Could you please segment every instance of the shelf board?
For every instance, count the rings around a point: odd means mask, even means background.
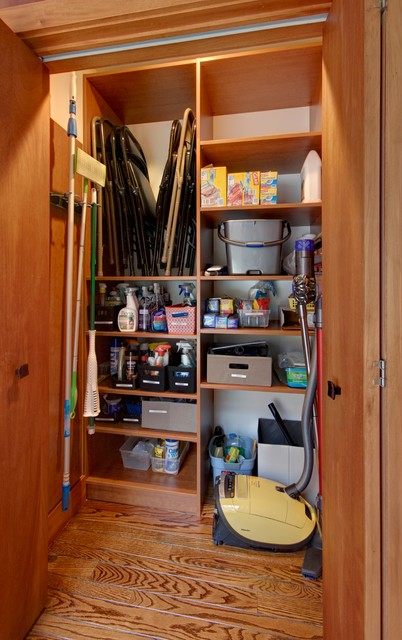
[[[97,462],[91,470],[87,479],[87,483],[93,484],[102,483],[111,487],[124,486],[131,489],[137,488],[143,490],[165,492],[176,492],[190,494],[196,494],[197,486],[196,459],[197,459],[196,448],[193,444],[187,454],[177,475],[164,474],[153,472],[151,466],[147,471],[125,468],[118,448],[115,449],[111,448],[110,453],[106,459],[104,458]]]
[[[204,328],[200,329],[200,334],[233,335],[257,335],[263,337],[267,335],[284,336],[300,336],[300,329],[282,329],[279,325],[279,321],[271,321],[267,328],[250,328],[228,329]]]
[[[104,276],[96,276],[95,279],[98,282],[156,282],[162,281],[185,282],[190,282],[196,279],[196,276],[140,276],[142,275],[126,276],[106,275]],[[88,283],[91,280],[89,276],[85,277]]]
[[[265,386],[228,384],[209,383],[206,381],[202,381],[200,385],[201,389],[209,389],[225,391],[247,391],[245,392],[253,391],[269,393],[294,394],[304,394],[306,389],[292,388],[277,382],[270,387]]]
[[[293,174],[300,173],[305,159],[310,150],[315,150],[321,157],[321,143],[322,137],[321,132],[307,132],[303,133],[245,138],[240,138],[200,141],[200,148],[203,155],[202,164],[212,164],[216,166],[226,166],[229,172],[260,170],[274,170],[281,174]]]
[[[293,275],[276,275],[257,275],[237,275],[215,276],[201,276],[200,279],[202,281],[254,281],[257,279],[263,281],[275,280],[278,281],[293,281]]]
[[[293,226],[306,226],[320,223],[322,202],[316,203],[288,203],[268,205],[260,205],[224,207],[205,207],[200,209],[201,217],[213,227],[228,220],[273,219],[287,220]]]
[[[164,340],[195,340],[198,336],[195,334],[175,334],[169,333],[147,332],[142,331],[132,332],[108,331],[100,331],[96,330],[96,336],[102,337],[139,338],[146,338],[152,341],[163,339]]]
[[[125,423],[121,422],[115,423],[99,423],[95,422],[95,432],[129,436],[138,436],[148,438],[160,438],[164,439],[167,437],[179,440],[193,442],[197,442],[197,435],[196,433],[173,431],[172,430],[152,429],[147,428],[136,425],[129,427],[130,423]]]
[[[137,388],[137,389],[122,388],[114,387],[110,384],[105,384],[104,380],[98,388],[100,393],[107,393],[117,395],[142,396],[147,397],[156,397],[171,399],[182,399],[197,400],[197,393],[189,394],[181,394],[167,390],[162,392],[156,391],[148,391]]]

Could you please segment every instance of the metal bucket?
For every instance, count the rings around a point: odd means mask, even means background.
[[[291,231],[289,222],[281,220],[264,220],[229,220],[220,224],[218,228],[218,237],[225,243],[228,268],[229,275],[269,275],[281,274],[281,255],[283,243],[290,237]],[[287,232],[284,236],[285,227]]]

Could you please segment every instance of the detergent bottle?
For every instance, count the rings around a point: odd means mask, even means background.
[[[301,170],[301,202],[305,203],[314,202],[321,202],[321,169],[322,165],[321,158],[315,150],[311,150],[308,154]]]
[[[137,289],[128,287],[126,290],[126,306],[122,309],[120,311],[118,315],[118,327],[120,331],[125,332],[134,332],[138,330],[138,315],[139,305],[138,300],[135,294],[136,290]]]

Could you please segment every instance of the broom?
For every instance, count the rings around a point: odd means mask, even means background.
[[[64,462],[62,488],[62,510],[67,511],[69,507],[70,493],[70,405],[71,383],[71,371],[72,313],[72,287],[73,265],[74,221],[74,169],[75,141],[77,136],[76,113],[76,76],[73,71],[71,78],[69,109],[69,117],[67,129],[67,134],[69,138],[69,185],[66,254],[66,275],[65,298],[65,385],[64,408]]]

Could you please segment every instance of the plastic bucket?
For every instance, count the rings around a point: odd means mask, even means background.
[[[244,274],[257,275],[281,274],[281,259],[282,245],[290,236],[291,232],[289,222],[281,220],[257,220],[229,220],[220,224],[218,228],[218,238],[225,243],[228,269],[230,275]],[[287,232],[284,236],[285,227]]]

